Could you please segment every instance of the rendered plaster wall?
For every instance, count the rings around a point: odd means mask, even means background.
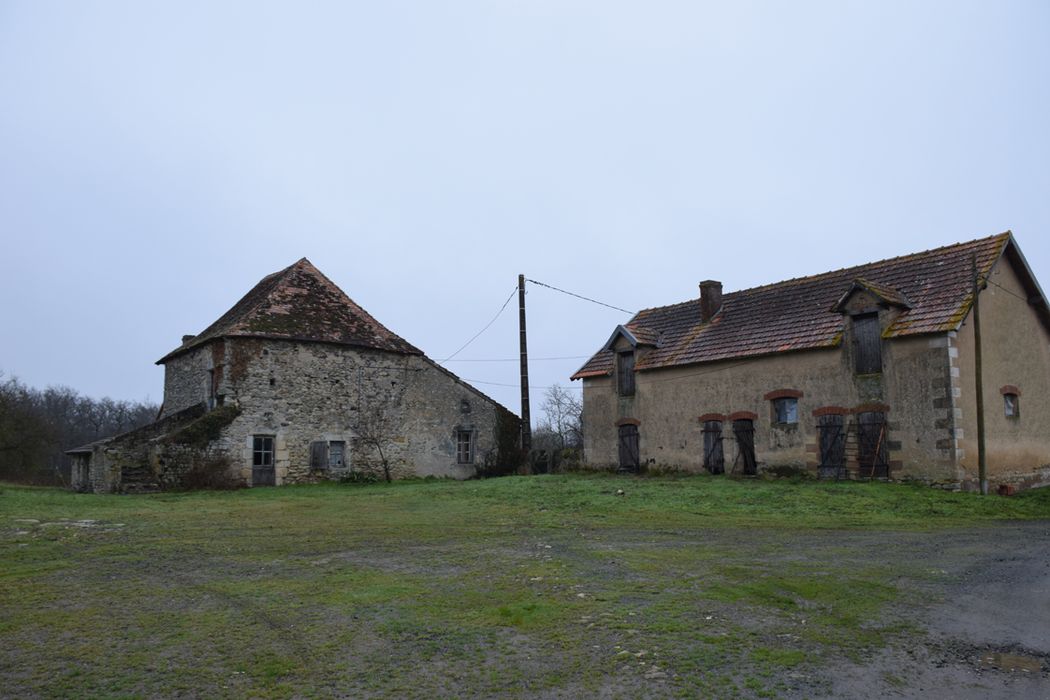
[[[849,410],[877,405],[886,406],[888,453],[892,478],[912,477],[930,481],[951,481],[955,478],[953,433],[954,415],[950,397],[950,368],[947,336],[941,335],[884,340],[882,349],[883,371],[880,375],[856,375],[853,370],[849,322],[842,344],[835,348],[784,353],[745,360],[733,360],[636,373],[636,394],[632,397],[617,397],[614,377],[584,379],[584,459],[595,468],[613,467],[618,463],[617,420],[638,419],[639,448],[643,464],[694,471],[702,470],[703,442],[701,415],[722,413],[726,472],[731,472],[738,452],[733,438],[730,415],[744,412],[755,413],[755,450],[760,469],[781,465],[816,470],[818,462],[818,419],[812,414],[815,409],[838,407]],[[764,398],[767,393],[783,389],[799,391],[797,425],[774,424],[772,402]],[[858,471],[855,442],[852,451],[847,441],[847,467],[853,475]],[[883,328],[892,320],[894,311],[884,310],[880,313]]]
[[[336,478],[349,471],[382,472],[380,449],[394,476],[439,476],[466,478],[475,475],[478,467],[495,458],[498,404],[423,357],[318,343],[236,338],[225,341],[221,356],[209,345],[194,352],[197,356],[167,367],[165,389],[171,388],[173,405],[207,399],[209,369],[215,370],[217,398],[223,405],[240,407],[241,413],[208,448],[214,453],[228,455],[244,482],[251,484],[253,435],[273,436],[277,484]],[[310,444],[317,441],[347,443],[343,467],[339,470],[310,468]],[[472,463],[457,464],[456,430],[472,430],[475,446]]]
[[[1034,308],[1025,301],[1028,295],[1008,257],[1003,257],[990,274],[990,284],[979,294],[982,332],[982,360],[987,474],[992,490],[1001,482],[1025,487],[1050,484],[1050,336]],[[972,314],[966,318],[958,336],[958,354],[953,371],[956,376],[956,400],[960,413],[958,440],[961,453],[961,475],[967,488],[978,488],[977,420],[973,320]],[[1001,389],[1008,384],[1020,389],[1019,414],[1015,419],[1006,417]]]

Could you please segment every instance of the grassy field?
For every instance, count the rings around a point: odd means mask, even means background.
[[[1050,488],[1007,499],[888,484],[743,481],[720,478],[630,478],[565,475],[463,482],[425,481],[361,486],[329,485],[129,497],[82,495],[56,490],[2,486],[0,502],[0,695],[18,697],[169,697],[478,696],[605,697],[668,696],[766,697],[820,692],[820,669],[831,658],[859,658],[916,631],[907,614],[939,573],[914,554],[936,535],[998,521],[1050,518]],[[896,557],[885,542],[902,542],[909,555]]]

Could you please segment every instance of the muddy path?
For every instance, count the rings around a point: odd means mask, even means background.
[[[977,529],[882,537],[881,546],[873,542],[872,557],[911,568],[919,564],[931,574],[927,580],[901,583],[926,600],[904,612],[920,631],[861,662],[844,662],[825,669],[830,691],[819,696],[864,698],[911,697],[964,699],[973,698],[1050,698],[1050,522],[987,525]]]

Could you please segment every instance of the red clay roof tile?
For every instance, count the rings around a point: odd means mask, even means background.
[[[302,259],[290,266],[265,277],[227,312],[197,336],[192,337],[160,360],[157,364],[163,364],[174,357],[213,340],[224,337],[256,337],[332,343],[370,348],[404,354],[421,355],[421,351],[385,327],[358,305],[306,259]]]
[[[841,342],[844,323],[843,315],[831,310],[856,281],[889,302],[906,308],[883,335],[888,338],[956,330],[972,304],[972,260],[975,255],[979,272],[985,275],[1004,252],[1013,235],[1007,232],[991,237],[821,274],[725,294],[720,312],[708,323],[701,323],[699,299],[639,311],[627,325],[636,335],[645,333],[660,338],[659,345],[636,361],[637,371],[798,350],[837,346]],[[613,354],[602,349],[572,376],[572,380],[609,374],[613,368]]]

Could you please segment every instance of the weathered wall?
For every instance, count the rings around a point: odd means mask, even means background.
[[[207,401],[209,394],[209,377],[208,370],[214,368],[213,352],[210,346],[202,346],[168,360],[165,364],[164,398],[162,408],[161,419],[200,403]]]
[[[252,435],[274,435],[277,483],[295,483],[341,476],[330,470],[310,470],[310,444],[315,441],[344,441],[348,446],[342,473],[353,470],[379,471],[381,466],[376,444],[365,439],[370,434],[377,435],[394,476],[446,476],[460,478],[472,477],[486,460],[495,460],[497,404],[424,357],[324,344],[240,338],[226,341],[219,356],[211,344],[193,352],[197,356],[167,367],[166,388],[172,389],[172,405],[205,401],[208,397],[208,369],[216,369],[216,396],[225,405],[238,405],[242,412],[210,447],[214,454],[227,455],[247,483],[251,481]],[[456,432],[459,428],[475,432],[474,463],[457,465]]]
[[[1050,335],[1034,310],[1026,301],[1027,293],[1008,257],[1003,257],[992,271],[989,285],[980,294],[987,473],[992,489],[1000,482],[1028,486],[1050,484]],[[961,475],[967,488],[978,487],[976,395],[975,379],[973,319],[972,314],[966,318],[958,336],[958,356],[956,365],[957,405],[959,409],[961,431],[959,436]],[[1004,385],[1013,385],[1020,389],[1020,415],[1016,418],[1006,418],[1001,390]]]
[[[196,404],[176,413],[170,414],[153,423],[92,445],[90,451],[75,454],[72,485],[73,490],[106,493],[133,489],[138,487],[149,488],[162,482],[164,469],[163,457],[168,447],[165,438],[183,427],[200,419],[205,413],[203,406]]]
[[[760,467],[785,466],[816,468],[818,458],[816,409],[824,407],[856,408],[867,404],[887,405],[889,462],[893,478],[912,477],[933,481],[949,481],[955,478],[953,433],[954,417],[950,399],[950,367],[947,335],[926,336],[883,341],[883,374],[858,376],[853,373],[849,324],[841,347],[658,370],[637,372],[635,397],[617,397],[614,377],[584,379],[584,445],[586,461],[596,467],[613,466],[618,462],[616,421],[629,417],[639,420],[639,444],[642,462],[694,471],[702,470],[703,439],[699,417],[705,414],[755,413],[755,453]],[[763,396],[780,388],[800,391],[797,426],[778,426],[773,423],[772,404]],[[730,472],[737,453],[728,419],[723,425],[726,468]],[[859,466],[847,450],[848,467],[854,474]],[[881,315],[884,328],[895,313],[886,309]]]

